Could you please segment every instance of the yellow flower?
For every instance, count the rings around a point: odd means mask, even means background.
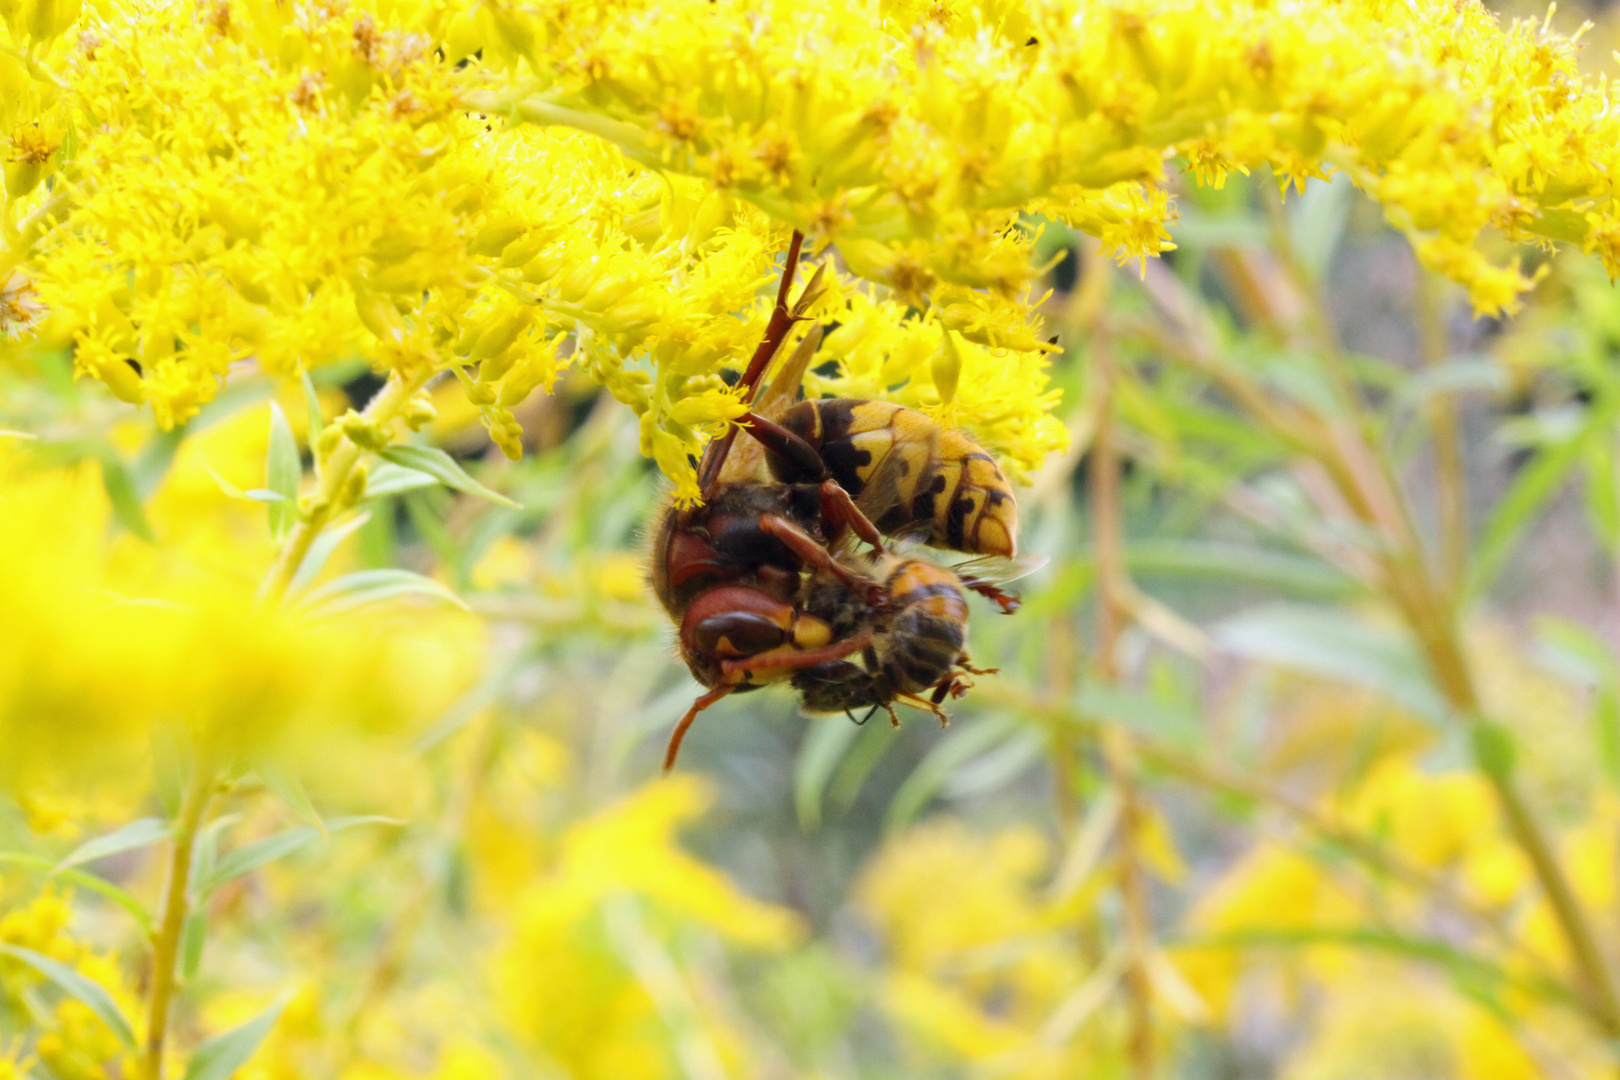
[[[262,535],[239,545],[223,530],[188,551],[155,549],[126,538],[108,543],[109,508],[94,467],[35,472],[10,456],[0,460],[6,495],[0,502],[0,624],[6,647],[0,650],[0,736],[8,747],[2,779],[13,784],[44,763],[72,761],[85,769],[123,767],[146,753],[153,732],[170,727],[218,738],[234,750],[272,750],[320,762],[334,739],[396,728],[449,702],[475,667],[480,638],[471,618],[442,608],[372,606],[332,618],[295,610],[267,611],[255,602],[256,583],[242,568],[261,563]]]

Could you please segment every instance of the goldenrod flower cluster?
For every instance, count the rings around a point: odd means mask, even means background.
[[[450,6],[415,0],[375,11],[242,0],[140,5],[29,0],[9,6],[0,64],[0,132],[8,142],[0,236],[0,324],[9,338],[35,331],[72,345],[77,368],[172,425],[194,414],[238,360],[285,374],[356,355],[415,384],[453,368],[501,448],[519,453],[514,405],[573,358],[643,418],[642,448],[693,498],[689,460],[741,407],[717,373],[742,361],[759,331],[774,261],[790,224],[891,295],[842,330],[844,355],[881,351],[930,323],[990,352],[945,395],[914,364],[887,362],[900,381],[882,387],[974,430],[1026,467],[1056,445],[1032,305],[1034,214],[1060,220],[1098,237],[1124,261],[1169,248],[1173,157],[1205,183],[1267,164],[1291,181],[1344,169],[1411,235],[1424,262],[1465,284],[1481,312],[1510,311],[1531,281],[1478,246],[1488,229],[1514,240],[1573,242],[1620,268],[1620,219],[1610,187],[1620,135],[1605,86],[1575,72],[1572,43],[1529,23],[1506,28],[1474,3],[1169,3],[1048,0],[1032,3],[614,3],[582,7],[559,0]]]
[[[1166,182],[1175,156],[1203,182],[1220,184],[1228,172],[1269,165],[1288,182],[1343,169],[1413,238],[1423,262],[1465,284],[1481,312],[1505,311],[1531,282],[1476,247],[1487,229],[1517,240],[1563,240],[1601,254],[1612,273],[1620,268],[1620,214],[1613,191],[1620,132],[1606,85],[1577,74],[1573,43],[1530,22],[1504,28],[1484,6],[1465,0],[1314,2],[1079,0],[898,2],[853,4],[653,2],[592,5],[491,2],[483,10],[505,48],[489,55],[488,98],[538,122],[572,124],[610,137],[641,161],[700,177],[838,245],[857,271],[913,296],[940,282],[1017,294],[1032,272],[1015,227],[1020,212],[1045,212],[1098,237],[1125,260],[1168,248]]]

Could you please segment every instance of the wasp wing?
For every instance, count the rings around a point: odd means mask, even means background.
[[[756,397],[752,406],[753,412],[774,421],[798,400],[803,377],[820,345],[824,333],[821,324],[815,324],[781,365],[769,384]],[[722,482],[767,478],[763,445],[745,434],[733,444],[719,475]]]
[[[908,541],[927,542],[935,530],[932,511],[924,518],[914,518],[915,496],[932,488],[939,466],[938,431],[930,431],[927,447],[915,441],[904,445],[897,442],[890,446],[866,478],[855,500],[857,508],[884,534]]]
[[[981,556],[954,563],[941,562],[966,582],[987,585],[999,585],[1014,581],[1039,571],[1050,561],[1047,556],[1027,553],[1012,557],[989,555]]]

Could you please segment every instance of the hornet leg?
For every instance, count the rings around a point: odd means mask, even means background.
[[[679,752],[684,737],[699,713],[733,691],[735,687],[731,685],[723,685],[714,688],[698,698],[676,726],[668,744],[663,769],[666,773],[672,770]]]

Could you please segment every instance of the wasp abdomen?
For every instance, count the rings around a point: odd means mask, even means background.
[[[982,448],[960,433],[944,428],[922,412],[885,402],[850,399],[805,400],[784,413],[780,425],[815,447],[828,473],[885,534],[896,535],[915,523],[928,526],[928,544],[972,553],[1010,557],[1015,554],[1016,508],[1011,489],[995,462]],[[770,463],[779,480],[805,480],[794,464],[775,456]]]
[[[965,650],[969,611],[964,594],[953,574],[926,562],[915,560],[900,565],[890,577],[888,585],[897,613],[891,622],[883,668],[897,690],[913,694],[934,686],[951,671]]]

